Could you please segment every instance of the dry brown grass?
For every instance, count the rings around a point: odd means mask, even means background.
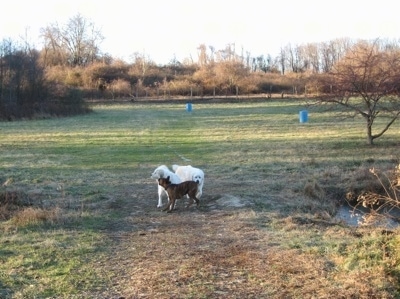
[[[17,190],[7,190],[5,189],[0,191],[0,220],[5,221],[10,220],[13,225],[18,227],[43,223],[53,223],[57,222],[61,219],[62,211],[60,207],[53,207],[46,209],[37,205],[30,199],[28,195],[21,191]]]
[[[11,221],[13,224],[19,227],[24,226],[43,223],[54,223],[59,221],[62,213],[60,208],[56,207],[48,210],[42,208],[28,207],[20,210],[15,213],[12,218]]]
[[[314,181],[315,182],[310,183],[310,182],[305,185],[304,190],[305,195],[311,198],[323,201],[326,197],[325,191],[323,189],[318,183]]]
[[[8,190],[4,188],[3,188],[1,189],[0,190],[0,220],[3,221],[8,220],[22,207],[27,205],[27,202],[26,197],[23,192],[15,190]]]

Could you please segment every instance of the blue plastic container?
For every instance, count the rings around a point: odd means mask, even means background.
[[[186,103],[186,111],[188,112],[192,112],[192,103]]]
[[[299,115],[299,119],[300,123],[306,123],[308,120],[308,112],[307,110],[303,110],[301,111],[300,111]]]

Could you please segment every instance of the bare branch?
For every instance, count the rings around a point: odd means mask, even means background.
[[[344,57],[339,62],[335,64],[334,68],[330,75],[322,80],[321,84],[330,86],[331,91],[319,97],[321,102],[336,103],[362,116],[366,121],[368,143],[373,145],[373,140],[383,135],[398,118],[400,114],[400,52],[397,48],[389,49],[383,49],[377,40],[371,43],[365,42],[360,42],[350,49]],[[373,124],[378,116],[386,117],[388,111],[392,116],[383,129],[378,134],[373,134]]]

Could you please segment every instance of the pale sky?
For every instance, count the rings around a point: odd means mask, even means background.
[[[9,38],[18,39],[28,33],[29,40],[39,48],[41,47],[38,40],[40,29],[52,23],[57,23],[62,26],[79,13],[100,29],[105,38],[101,46],[102,51],[129,62],[133,53],[137,52],[145,55],[157,63],[167,63],[174,57],[181,61],[191,56],[197,62],[197,47],[201,44],[212,46],[217,50],[223,49],[229,43],[235,43],[238,54],[243,49],[255,56],[270,54],[277,57],[280,48],[288,44],[295,45],[312,42],[322,42],[344,37],[368,39],[383,38],[400,39],[400,18],[395,0],[368,1],[350,0],[324,1],[320,0],[252,0],[240,1],[212,0],[110,0],[106,1],[92,0],[4,0],[1,5],[0,26],[0,39]]]

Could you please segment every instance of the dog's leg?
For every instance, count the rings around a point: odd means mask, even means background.
[[[174,210],[176,205],[177,200],[175,198],[171,207],[171,210]]]
[[[159,208],[162,207],[163,203],[162,205],[162,197],[165,192],[164,188],[163,187],[159,185],[158,188],[158,194],[159,200],[158,198],[158,203],[157,207]]]
[[[163,210],[164,211],[169,211],[171,206],[171,201],[169,201],[167,205]]]
[[[195,188],[190,190],[187,192],[187,194],[189,198],[189,204],[185,207],[189,208],[192,205],[194,201],[196,201],[196,205],[199,206],[199,201],[197,197],[196,196],[198,190],[199,189]]]
[[[193,203],[194,202],[192,197],[189,197],[189,202],[186,206],[186,208],[189,208]]]
[[[173,211],[175,206],[175,200],[173,199],[171,199],[168,207],[167,213],[169,213]]]
[[[162,206],[162,198],[159,194],[159,198],[157,208],[161,208]]]
[[[168,213],[172,212],[173,208],[174,210],[176,200],[174,198],[170,198],[169,202],[166,208],[164,209],[163,210],[163,211],[167,211]]]
[[[196,206],[198,207],[200,203],[200,201],[194,196],[195,197],[190,197],[190,199],[189,204],[185,207],[188,208],[192,205],[194,201],[196,202]]]
[[[170,201],[169,196],[167,192],[165,191],[164,187],[163,187],[159,185],[158,193],[159,199],[158,198],[158,203],[157,207],[160,208],[164,205],[163,204],[162,199],[164,195],[167,197],[168,204]]]
[[[202,189],[203,187],[201,183],[199,183],[197,188],[196,197],[196,198],[200,199],[202,195]]]

